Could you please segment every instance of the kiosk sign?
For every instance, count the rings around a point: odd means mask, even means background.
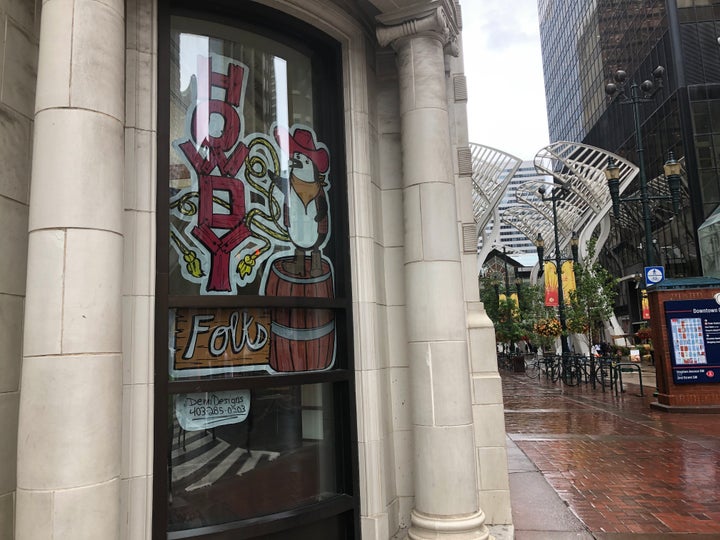
[[[669,338],[673,377],[675,384],[712,383],[720,382],[720,294],[715,299],[668,301],[664,302],[667,329]]]

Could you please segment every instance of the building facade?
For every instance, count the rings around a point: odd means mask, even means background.
[[[0,291],[0,340],[3,377],[0,381],[0,537],[24,539],[263,538],[389,538],[403,531],[411,538],[485,539],[491,526],[511,524],[501,389],[496,365],[494,331],[478,299],[475,245],[464,246],[462,231],[473,224],[461,34],[461,5],[453,1],[276,0],[192,3],[182,0],[0,1],[4,29],[0,105],[3,164],[0,181],[5,253],[16,269],[4,274]]]
[[[549,181],[547,177],[539,173],[536,169],[533,161],[523,161],[513,176],[499,206],[499,210],[501,219],[505,212],[521,203],[516,199],[516,192],[519,186],[529,181]],[[525,234],[509,223],[502,221],[500,225],[499,240],[499,246],[506,246],[508,253],[523,254],[532,254],[536,253],[536,247],[533,239],[528,238]]]
[[[718,112],[720,105],[720,52],[718,47],[720,2],[709,0],[594,1],[538,0],[550,136],[552,141],[578,141],[615,152],[637,164],[639,160],[632,108],[606,95],[605,88],[620,68],[628,73],[628,85],[653,79],[652,72],[658,65],[665,68],[663,87],[653,96],[638,106],[645,169],[650,196],[667,194],[662,166],[671,151],[683,165],[683,195],[680,214],[673,215],[670,203],[653,201],[651,207],[653,261],[664,266],[668,277],[701,275],[710,264],[699,243],[697,231],[720,205],[720,177],[718,173]],[[603,254],[604,262],[616,275],[628,277],[641,274],[646,252],[642,211],[639,203],[626,203]],[[620,291],[625,313],[617,314],[639,321],[639,300],[635,292],[636,281],[629,279],[627,290]],[[639,186],[626,195],[638,195]]]

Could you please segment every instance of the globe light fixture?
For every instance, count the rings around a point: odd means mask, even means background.
[[[665,165],[665,176],[669,184],[671,196],[649,196],[648,191],[648,185],[644,162],[644,153],[640,117],[640,104],[651,101],[657,92],[663,88],[663,81],[665,74],[665,68],[659,65],[652,73],[652,80],[648,79],[639,84],[631,82],[628,89],[628,76],[624,70],[617,70],[613,77],[614,81],[607,84],[605,88],[606,94],[612,98],[617,95],[620,104],[632,106],[633,113],[637,157],[638,161],[640,184],[640,197],[621,197],[619,191],[619,167],[612,157],[608,158],[608,162],[605,171],[608,189],[611,195],[614,216],[618,220],[620,213],[620,202],[641,201],[645,238],[645,266],[654,266],[654,260],[650,206],[650,200],[659,199],[672,200],[674,213],[679,212],[680,188],[680,165],[671,153],[669,158]]]

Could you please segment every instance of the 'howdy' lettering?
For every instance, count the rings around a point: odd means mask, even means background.
[[[229,63],[226,74],[212,72],[212,58],[199,58],[197,87],[198,101],[192,114],[190,139],[178,146],[198,175],[199,185],[198,223],[191,233],[209,250],[211,257],[210,270],[207,286],[208,291],[231,291],[230,272],[230,253],[251,234],[244,222],[246,212],[243,182],[235,178],[242,167],[249,153],[248,147],[240,141],[241,122],[237,107],[242,99],[244,67]],[[222,131],[214,137],[209,132],[211,115],[222,121]],[[216,198],[226,203],[225,211],[217,213],[218,206]],[[224,99],[212,99],[219,94],[213,88],[224,90]],[[217,197],[217,192],[226,193],[227,197]],[[219,174],[212,174],[217,170]]]
[[[197,172],[203,174],[209,174],[217,167],[220,172],[225,176],[230,177],[235,177],[242,166],[249,153],[248,147],[241,142],[237,146],[228,156],[218,148],[211,147],[208,152],[207,158],[200,154],[192,142],[187,141],[179,145],[179,147]]]

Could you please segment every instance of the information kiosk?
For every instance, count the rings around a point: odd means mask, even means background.
[[[651,317],[652,338],[654,346],[658,396],[652,407],[670,412],[720,412],[720,317],[720,279],[705,277],[666,279],[648,288]]]

